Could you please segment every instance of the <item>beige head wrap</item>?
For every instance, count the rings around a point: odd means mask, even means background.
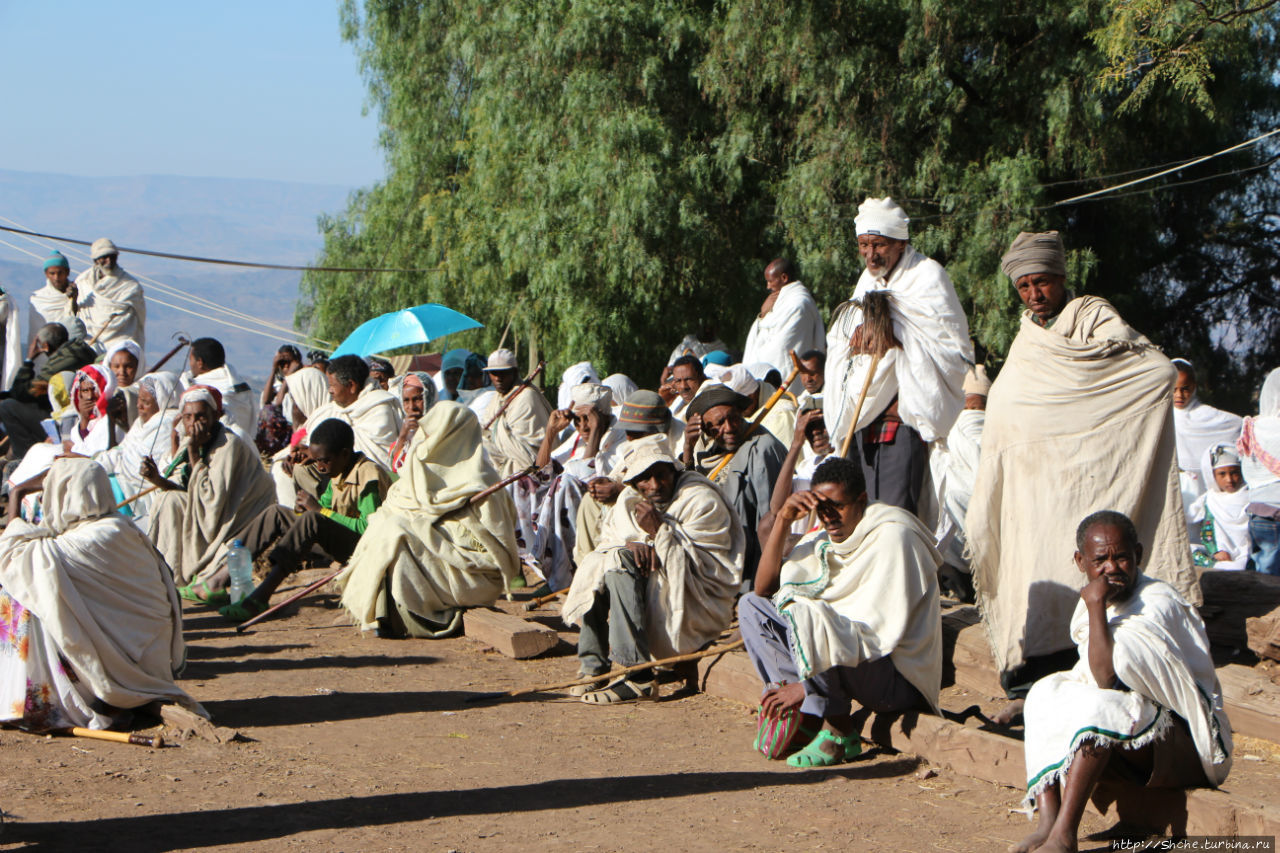
[[[977,364],[966,371],[963,383],[963,392],[966,396],[971,395],[988,396],[992,383],[987,375],[984,364]]]
[[[595,382],[584,382],[576,385],[570,390],[570,396],[573,408],[589,406],[604,414],[610,413],[612,404],[612,390],[606,386]]]
[[[1066,276],[1065,251],[1058,231],[1049,231],[1040,233],[1022,232],[1014,239],[1009,249],[1002,258],[1002,271],[1016,283],[1023,275],[1044,274]]]
[[[675,459],[669,450],[669,442],[665,435],[655,434],[627,442],[624,448],[621,474],[628,483],[649,470],[653,465],[664,462],[676,465]]]

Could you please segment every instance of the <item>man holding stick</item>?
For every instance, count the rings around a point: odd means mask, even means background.
[[[717,488],[700,473],[679,469],[663,435],[651,435],[628,442],[623,452],[623,476],[627,485],[605,520],[598,546],[581,562],[561,613],[567,623],[580,625],[578,652],[582,677],[603,675],[610,670],[610,659],[624,667],[644,663],[652,654],[663,658],[693,651],[717,638],[732,618],[733,598],[741,581],[745,540],[742,526]],[[656,696],[656,683],[651,670],[604,685],[596,682],[576,691],[587,704],[613,704]]]
[[[859,208],[855,222],[860,253],[866,265],[850,300],[835,309],[828,335],[824,408],[829,426],[839,441],[856,429],[857,452],[866,476],[869,500],[893,504],[916,513],[928,464],[929,444],[946,436],[964,403],[960,393],[964,370],[974,361],[967,320],[945,268],[910,246],[906,212],[890,198],[868,198]],[[889,293],[890,318],[872,318],[860,303],[865,295],[876,290]],[[853,409],[872,365],[876,365],[856,424]]]
[[[505,477],[534,464],[550,418],[551,408],[545,397],[537,388],[524,386],[520,381],[515,353],[507,349],[498,349],[490,355],[484,371],[490,378],[497,393],[492,399],[481,420],[484,425],[484,444],[499,475]]]

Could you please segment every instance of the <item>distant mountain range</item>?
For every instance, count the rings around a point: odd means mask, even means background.
[[[97,178],[0,170],[0,224],[84,240],[107,236],[120,246],[220,258],[300,265],[313,262],[323,243],[316,224],[320,214],[342,212],[352,187],[283,182],[172,176]],[[138,276],[146,275],[183,292],[292,329],[300,275],[296,272],[235,268],[121,253],[120,265]],[[230,363],[256,384],[265,378],[273,352],[287,337],[268,338],[158,304],[162,301],[264,331],[260,327],[196,306],[142,281],[148,296],[148,363],[167,351],[172,333],[217,337],[226,346]],[[25,337],[27,296],[44,282],[41,266],[48,244],[0,230],[0,286],[22,305]],[[58,247],[70,255],[77,249],[87,258],[87,247]],[[72,257],[73,274],[85,268]]]

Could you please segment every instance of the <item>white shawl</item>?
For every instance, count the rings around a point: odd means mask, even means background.
[[[11,295],[0,291],[0,319],[3,323],[3,338],[0,356],[3,360],[0,364],[0,391],[7,391],[11,389],[16,374],[23,363],[24,355],[18,307]]]
[[[43,500],[45,519],[37,526],[16,518],[0,535],[0,586],[37,617],[76,676],[99,700],[119,708],[135,708],[155,700],[175,701],[203,715],[204,711],[173,680],[185,663],[181,608],[171,574],[160,556],[140,531],[114,511],[114,498],[105,472],[89,459],[57,459],[46,479]]]
[[[317,367],[303,367],[284,377],[284,383],[287,389],[287,398],[301,411],[304,418],[310,418],[313,413],[330,402],[327,374]],[[291,409],[285,408],[283,413],[286,419],[292,421],[293,413]]]
[[[1177,449],[1177,459],[1184,505],[1189,509],[1192,503],[1206,491],[1207,483],[1201,477],[1201,459],[1206,449],[1221,443],[1234,443],[1241,433],[1242,418],[1200,402],[1198,398],[1194,396],[1184,409],[1173,409]],[[1189,514],[1188,521],[1193,521]]]
[[[900,417],[929,443],[947,434],[963,405],[962,387],[964,372],[974,359],[968,324],[949,276],[941,265],[908,246],[887,280],[875,279],[864,269],[851,299],[859,300],[870,290],[887,290],[891,295],[893,332],[903,347],[890,350],[880,362],[856,426],[860,430],[885,410],[897,394]],[[827,359],[825,373],[825,420],[833,441],[846,435],[851,426],[852,410],[871,364],[871,356],[850,354],[849,343],[853,332],[863,321],[863,310],[849,303],[837,308],[827,335]]]
[[[1206,518],[1206,509],[1213,515],[1215,549],[1210,554],[1225,550],[1230,556],[1228,560],[1216,562],[1212,568],[1218,570],[1242,570],[1246,568],[1251,552],[1251,541],[1248,528],[1249,516],[1247,508],[1252,499],[1247,484],[1232,494],[1222,491],[1218,486],[1214,477],[1211,457],[1213,452],[1219,445],[1215,444],[1204,449],[1200,474],[1209,489],[1192,504],[1188,514],[1199,526]],[[1193,540],[1192,550],[1207,551],[1198,534]],[[1224,446],[1234,447],[1234,442]]]
[[[782,568],[781,586],[773,601],[792,627],[792,656],[802,679],[838,666],[852,667],[888,656],[896,669],[937,711],[942,673],[942,637],[937,568],[942,564],[931,534],[912,513],[887,504],[873,503],[848,538],[836,543],[822,530],[800,541]]]
[[[344,408],[332,401],[321,406],[310,415],[305,426],[308,436],[323,420],[338,419],[351,425],[355,438],[355,449],[386,470],[391,471],[390,450],[399,434],[403,421],[402,409],[398,398],[376,386],[370,385],[364,389],[356,400]]]
[[[1069,623],[1084,579],[1072,560],[1076,524],[1095,510],[1115,510],[1131,517],[1148,552],[1149,574],[1168,582],[1193,604],[1202,601],[1191,556],[1176,469],[1171,397],[1175,370],[1167,358],[1122,320],[1106,300],[1086,295],[1070,301],[1048,330],[1036,324],[1026,312],[1005,364],[989,392],[979,468],[965,524],[978,600],[996,664],[1003,673],[1015,669],[1028,657],[1070,649]]]
[[[1280,368],[1276,368],[1266,377],[1260,392],[1258,417],[1246,418],[1237,447],[1241,455],[1242,472],[1254,501],[1280,507]]]
[[[1204,624],[1196,610],[1164,582],[1141,577],[1131,597],[1125,602],[1109,605],[1106,612],[1113,639],[1112,664],[1117,677],[1129,690],[1103,689],[1096,684],[1088,663],[1089,614],[1083,602],[1079,600],[1071,622],[1071,637],[1079,647],[1080,661],[1072,671],[1053,674],[1035,683],[1026,699],[1024,748],[1029,801],[1034,801],[1047,787],[1065,778],[1079,746],[1090,741],[1134,750],[1163,736],[1171,722],[1169,711],[1186,720],[1208,781],[1215,786],[1224,782],[1232,763],[1232,738]]]
[[[535,387],[522,388],[518,386],[506,395],[493,394],[481,420],[483,426],[491,421],[505,400],[517,395],[511,404],[484,434],[485,448],[500,476],[505,477],[533,465],[546,429],[551,409],[544,395]]]
[[[201,384],[216,387],[222,396],[223,415],[221,421],[229,426],[248,443],[250,447],[254,446],[253,437],[257,430],[257,423],[259,400],[247,383],[243,381],[232,366],[226,364],[195,377],[189,370],[182,373],[181,382],[183,389],[189,388],[193,384]]]
[[[67,294],[56,289],[46,279],[45,283],[30,295],[29,300],[28,345],[42,326],[53,323],[60,323],[75,316],[71,310],[71,304]]]
[[[965,409],[961,411],[943,446],[935,447],[930,459],[935,485],[939,495],[940,510],[935,533],[939,550],[948,564],[967,571],[969,562],[964,555],[967,539],[964,525],[979,465],[982,437],[986,415],[984,410]]]
[[[84,271],[76,278],[80,313],[91,339],[97,337],[93,347],[102,353],[119,339],[131,338],[145,351],[146,306],[142,285],[119,265],[110,275],[95,265]]]
[[[766,363],[779,370],[784,379],[792,369],[790,354],[793,350],[798,357],[811,350],[826,351],[826,333],[819,310],[810,291],[801,282],[793,281],[781,288],[769,313],[753,322],[748,333],[741,362],[745,364],[760,362]],[[798,376],[788,390],[797,393],[801,388]]]
[[[742,578],[745,538],[741,524],[713,483],[694,471],[678,472],[672,500],[662,510],[662,523],[652,538],[635,523],[634,508],[643,497],[631,487],[626,487],[606,515],[599,534],[597,548],[583,560],[575,574],[561,614],[565,622],[578,625],[604,587],[605,572],[621,570],[620,553],[628,542],[649,542],[658,554],[660,566],[649,575],[646,596],[645,630],[651,653],[658,658],[691,652],[716,639],[732,620],[735,597]]]

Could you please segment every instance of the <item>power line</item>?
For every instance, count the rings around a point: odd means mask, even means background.
[[[429,268],[371,268],[321,267],[301,265],[285,265],[203,257],[120,246],[119,252],[201,263],[249,268],[310,272],[361,273],[427,273],[444,271],[444,266]],[[12,233],[51,240],[61,243],[88,246],[92,246],[92,241],[47,234],[9,226],[0,225],[0,229]]]

